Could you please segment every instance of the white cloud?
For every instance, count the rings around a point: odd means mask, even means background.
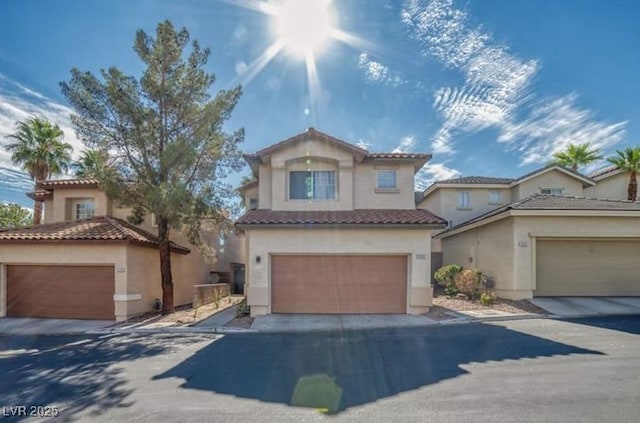
[[[626,122],[608,123],[597,121],[593,111],[579,107],[576,103],[578,97],[574,94],[570,94],[563,97],[552,99],[533,108],[528,116],[518,122],[510,122],[503,126],[498,141],[507,144],[510,148],[522,152],[522,165],[547,161],[555,152],[565,149],[568,144],[591,143],[594,147],[605,149],[614,145],[624,138]]]
[[[357,146],[363,149],[368,150],[372,145],[372,143],[361,138],[360,138],[356,144],[356,146]]]
[[[73,146],[75,158],[84,147],[82,143],[76,136],[71,124],[70,117],[73,112],[71,108],[61,104],[0,74],[0,146],[10,142],[7,135],[14,133],[16,129],[16,122],[35,116],[40,116],[60,126],[64,133],[64,140]],[[15,168],[10,161],[10,156],[5,150],[0,148],[0,166]]]
[[[234,30],[232,34],[232,38],[231,41],[234,46],[238,46],[243,44],[247,41],[248,37],[248,32],[246,27],[242,25],[238,25]]]
[[[370,59],[366,53],[361,53],[358,58],[358,67],[365,72],[364,73],[365,79],[368,81],[396,87],[401,85],[406,82],[397,72],[393,71],[387,66],[377,61]]]
[[[453,178],[460,176],[462,174],[457,170],[449,167],[442,163],[428,163],[415,175],[415,185],[417,189],[421,190],[425,189],[434,182],[441,180]]]
[[[431,147],[435,153],[450,154],[456,152],[452,145],[457,133],[475,133],[488,128],[496,128],[499,132],[499,141],[509,144],[511,148],[521,152],[523,164],[546,162],[552,153],[565,147],[568,142],[592,142],[595,146],[606,147],[621,141],[626,122],[604,123],[597,120],[594,112],[578,107],[575,94],[559,98],[544,98],[532,104],[531,85],[540,68],[538,60],[524,60],[511,53],[508,47],[494,40],[492,36],[481,27],[474,25],[466,11],[454,8],[452,0],[408,0],[403,8],[402,19],[413,37],[421,44],[422,54],[437,58],[448,68],[460,71],[464,82],[458,87],[442,87],[435,92],[433,107],[443,117],[443,123],[432,139]],[[519,122],[515,115],[529,112],[529,117]]]
[[[392,150],[393,153],[406,153],[412,151],[415,145],[415,138],[411,136],[407,136],[402,138],[400,143],[397,147]]]

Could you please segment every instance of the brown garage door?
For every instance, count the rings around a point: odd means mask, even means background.
[[[35,265],[8,265],[7,270],[7,316],[18,317],[76,318],[81,319],[99,319],[114,320],[114,266],[57,266]]]
[[[628,240],[613,241],[597,240],[541,240],[536,242],[536,296],[640,296],[640,241]]]
[[[407,256],[311,255],[273,255],[271,259],[272,313],[406,313],[407,279]]]

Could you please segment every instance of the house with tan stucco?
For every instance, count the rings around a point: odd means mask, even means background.
[[[432,299],[431,271],[431,234],[445,228],[446,222],[431,211],[415,207],[414,176],[432,157],[428,154],[406,153],[374,153],[309,127],[305,132],[244,156],[257,179],[239,188],[249,209],[235,224],[245,235],[247,300],[253,316],[274,313],[424,313],[430,308]]]
[[[504,298],[521,299],[543,296],[640,296],[640,203],[627,201],[626,196],[629,175],[612,166],[586,176],[556,165],[550,165],[518,178],[465,177],[435,182],[425,190],[418,206],[432,211],[448,220],[448,227],[433,236],[434,266],[453,263],[482,270],[494,282],[497,295]]]
[[[39,189],[29,195],[44,201],[44,224],[29,227],[0,231],[0,316],[98,319],[122,321],[139,314],[153,310],[156,300],[162,298],[159,269],[158,240],[153,215],[149,214],[137,225],[126,222],[133,210],[119,205],[99,189],[97,179],[64,179],[44,181],[39,184]],[[195,285],[208,283],[212,271],[229,269],[230,262],[242,262],[240,242],[231,236],[221,253],[221,236],[212,232],[203,233],[206,243],[219,254],[215,259],[205,256],[177,231],[172,231],[172,269],[174,284],[174,304],[179,305],[192,303]]]

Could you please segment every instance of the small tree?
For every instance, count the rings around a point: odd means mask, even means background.
[[[575,172],[578,172],[579,167],[588,165],[603,158],[600,153],[600,150],[596,148],[591,148],[590,143],[585,143],[581,144],[569,144],[565,150],[557,152],[553,154],[554,159],[553,163],[569,168]]]
[[[38,182],[51,178],[52,175],[66,172],[71,161],[72,145],[62,142],[63,132],[59,126],[51,123],[45,119],[37,117],[32,118],[16,123],[17,131],[8,136],[15,141],[5,147],[11,154],[11,159],[14,164],[21,166],[24,171],[28,173],[37,186]],[[34,205],[33,224],[40,224],[42,219],[43,201],[36,199]]]
[[[0,203],[0,229],[14,228],[29,225],[32,221],[32,216],[30,212],[18,204],[11,204]]]
[[[625,172],[629,172],[628,195],[628,201],[637,201],[637,177],[640,172],[640,147],[628,147],[622,151],[617,150],[616,155],[612,157],[607,158],[607,161],[615,165],[621,170]]]
[[[230,134],[223,130],[223,124],[230,116],[241,94],[241,87],[219,92],[212,98],[209,91],[216,78],[204,69],[210,54],[209,49],[202,49],[197,41],[192,42],[190,52],[186,53],[190,38],[186,29],[177,31],[168,20],[157,25],[155,38],[140,30],[136,33],[134,49],[146,68],[138,80],[114,67],[101,71],[101,80],[91,73],[72,69],[70,81],[61,83],[62,93],[78,113],[71,119],[78,135],[89,148],[110,153],[108,171],[100,171],[96,176],[107,193],[124,205],[141,208],[155,214],[158,229],[161,281],[163,294],[162,314],[173,313],[173,281],[171,272],[170,231],[185,224],[191,242],[201,246],[205,245],[200,238],[201,225],[206,221],[211,229],[222,226],[227,221],[221,212],[227,200],[233,197],[233,190],[224,180],[230,171],[240,171],[243,166],[238,146],[245,137],[242,129]]]

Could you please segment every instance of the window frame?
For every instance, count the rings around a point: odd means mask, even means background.
[[[83,199],[74,203],[74,214],[75,220],[88,219],[95,217],[95,199]],[[90,205],[90,207],[86,206]]]
[[[458,209],[469,209],[471,208],[470,201],[470,191],[458,191]]]
[[[563,188],[540,188],[540,194],[545,195],[555,195],[559,196],[563,195]],[[547,193],[543,192],[545,191],[550,191]],[[555,190],[555,194],[554,192]]]
[[[384,190],[394,190],[398,189],[397,182],[397,170],[393,169],[378,169],[377,172],[377,189]],[[386,174],[387,175],[392,175],[393,181],[393,185],[385,185],[381,184],[381,176]]]
[[[288,172],[288,200],[295,201],[335,201],[337,198],[337,192],[336,171],[332,169],[328,170],[292,170]],[[292,197],[293,192],[292,185],[293,180],[292,176],[294,173],[299,174],[305,173],[310,176],[305,177],[305,184],[309,184],[306,179],[310,177],[310,186],[306,187],[307,196],[304,198],[296,198]],[[330,197],[326,198],[316,198],[316,188],[325,188],[328,187],[332,187],[332,190],[326,190]],[[319,178],[322,176],[326,176],[328,182],[323,181]],[[311,192],[311,196],[307,195]],[[322,192],[320,189],[318,192]]]

